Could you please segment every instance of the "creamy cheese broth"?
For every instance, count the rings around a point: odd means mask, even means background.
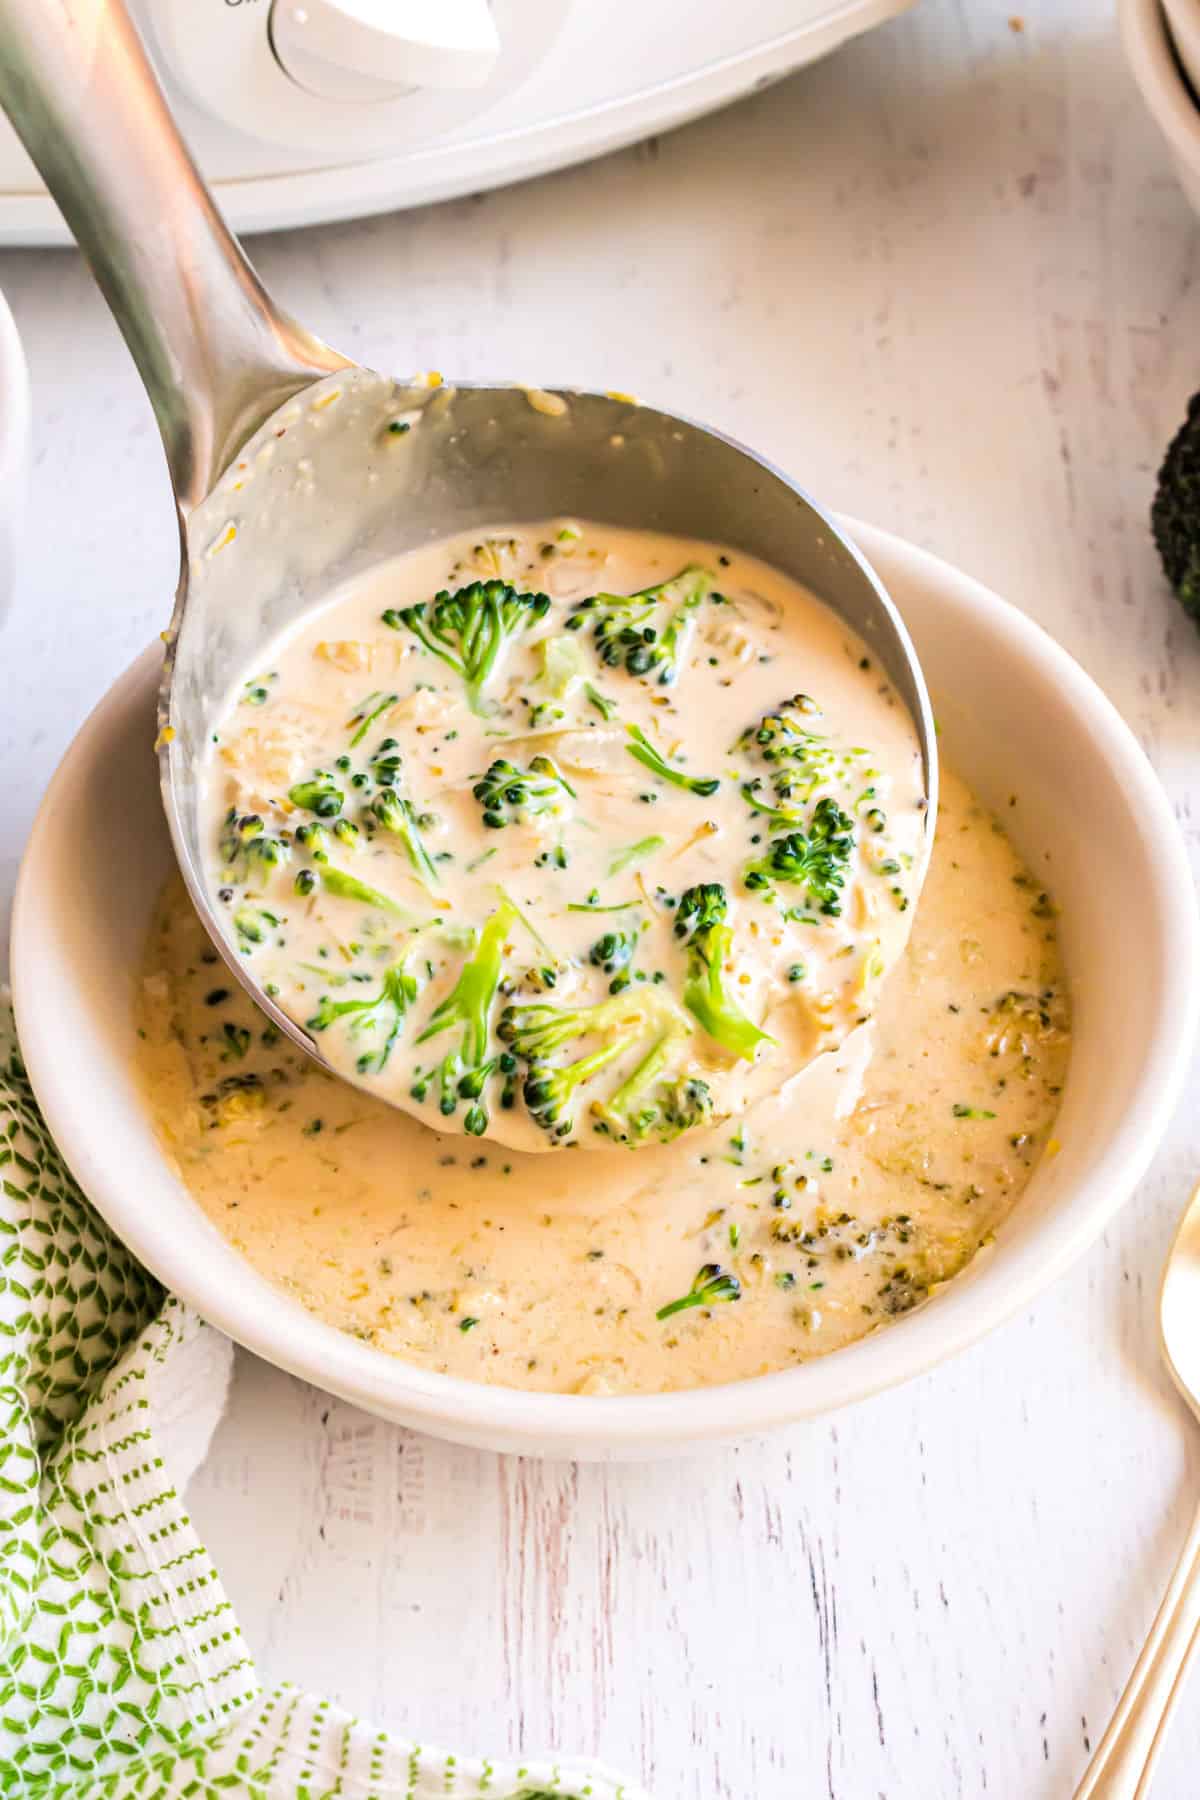
[[[278,1034],[229,979],[177,881],[165,895],[149,941],[141,997],[141,1059],[148,1105],[181,1178],[214,1223],[263,1275],[327,1322],[411,1363],[481,1381],[529,1389],[602,1394],[665,1391],[751,1377],[831,1351],[900,1316],[968,1262],[1015,1204],[1041,1155],[1054,1154],[1053,1126],[1068,1060],[1067,1007],[1051,902],[1020,864],[1000,826],[946,770],[936,844],[910,946],[885,987],[875,1020],[788,1094],[758,1101],[740,1123],[627,1156],[529,1156],[433,1130],[323,1072]],[[706,1282],[710,1301],[656,1316]]]
[[[558,521],[443,542],[379,567],[311,615],[240,684],[220,724],[207,773],[209,879],[231,939],[288,1014],[309,1027],[330,1064],[433,1124],[532,1150],[655,1144],[733,1116],[841,1041],[873,1011],[884,976],[906,944],[928,846],[923,774],[913,722],[862,644],[814,597],[759,561],[699,542]],[[476,627],[445,623],[444,594],[463,591],[484,636],[496,624],[474,583],[506,584],[514,620],[485,679],[470,679],[462,639]],[[666,593],[629,611],[623,599],[667,583]]]

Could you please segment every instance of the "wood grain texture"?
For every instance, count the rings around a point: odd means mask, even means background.
[[[1059,1800],[1070,1793],[1141,1643],[1200,1485],[1200,1444],[1157,1363],[1154,1299],[1162,1259],[1200,1153],[1195,1107],[1185,1110],[1140,1192],[1089,1258],[1032,1309],[951,1365],[851,1413],[682,1465],[597,1469],[504,1461],[404,1434],[241,1356],[232,1406],[191,1498],[268,1679],[287,1674],[418,1736],[491,1746],[567,1745],[639,1771],[665,1800]],[[1112,25],[1088,0],[1043,0],[1014,32],[1007,0],[924,0],[913,14],[736,109],[609,161],[476,201],[259,242],[262,274],[306,323],[375,365],[619,387],[712,420],[786,464],[826,501],[900,531],[977,573],[1047,626],[1104,686],[1154,757],[1194,846],[1200,797],[1200,642],[1161,588],[1145,527],[1153,470],[1200,372],[1199,234],[1121,62]],[[32,357],[39,435],[32,524],[42,540],[6,634],[0,831],[8,877],[42,785],[76,723],[113,674],[165,619],[173,576],[173,528],[149,414],[98,301],[72,256],[6,253],[0,267]],[[1194,1800],[1200,1756],[1200,1683],[1169,1742],[1154,1795]]]

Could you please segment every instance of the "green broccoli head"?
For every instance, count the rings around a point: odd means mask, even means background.
[[[439,885],[437,870],[424,844],[415,810],[409,800],[389,787],[381,790],[367,808],[366,819],[368,830],[381,832],[394,839],[402,847],[417,878],[428,888],[435,888]]]
[[[680,897],[676,910],[675,935],[682,939],[691,939],[697,934],[706,934],[725,922],[728,906],[726,890],[721,883],[710,882],[695,885],[685,890]]]
[[[588,953],[588,961],[610,977],[609,994],[620,994],[632,981],[631,967],[641,938],[643,927],[640,923],[632,928],[610,930],[600,937],[591,947]]]
[[[686,941],[687,967],[683,991],[684,1004],[702,1026],[724,1049],[743,1060],[753,1061],[761,1045],[775,1042],[745,1015],[727,989],[725,965],[731,953],[732,931],[726,920],[728,896],[720,883],[703,883],[687,889],[680,898],[676,912],[675,935]]]
[[[812,814],[807,831],[799,828],[771,842],[765,855],[746,864],[743,877],[746,888],[770,898],[777,883],[801,886],[820,913],[833,918],[841,914],[841,895],[850,858],[854,849],[854,821],[828,796],[819,801]]]
[[[668,1073],[691,1029],[685,1018],[660,988],[642,988],[635,995],[620,995],[591,1006],[576,1007],[540,1002],[509,1005],[501,1015],[497,1035],[528,1068],[522,1092],[531,1117],[547,1134],[560,1141],[570,1137],[575,1129],[574,1104],[579,1090],[612,1063],[637,1056],[632,1070],[605,1100],[591,1103],[595,1129],[623,1143],[637,1143],[652,1137],[666,1141],[684,1129],[683,1119],[699,1124],[703,1114],[698,1093],[687,1100],[674,1094],[679,1077]],[[580,1049],[574,1060],[550,1061],[559,1051]],[[597,1046],[589,1052],[583,1047],[593,1040]]]
[[[713,1122],[714,1108],[712,1093],[707,1083],[697,1077],[684,1077],[672,1084],[663,1084],[659,1090],[663,1111],[661,1127],[657,1134],[666,1142],[688,1130],[708,1128]]]
[[[486,1132],[489,1118],[484,1092],[501,1059],[491,1052],[490,1012],[500,983],[506,938],[518,919],[517,909],[506,899],[492,913],[460,971],[454,987],[435,1009],[416,1041],[419,1045],[453,1029],[457,1039],[429,1078],[418,1078],[413,1097],[423,1098],[430,1078],[436,1078],[439,1089],[439,1108],[445,1118],[455,1114],[460,1100],[471,1101],[464,1119],[464,1131],[477,1136]]]
[[[432,600],[403,608],[385,610],[381,620],[392,629],[411,631],[427,650],[462,676],[470,706],[476,713],[482,712],[482,691],[510,642],[544,618],[550,609],[550,597],[540,593],[523,593],[501,580],[476,581],[452,593],[443,589]]]
[[[788,823],[801,822],[800,807],[811,799],[814,791],[834,774],[839,758],[827,738],[813,730],[813,723],[822,716],[815,700],[798,693],[744,731],[735,748],[766,767],[766,780],[759,774],[743,785],[742,793],[754,809],[767,812]]]
[[[496,830],[514,822],[527,822],[536,818],[561,815],[566,809],[567,801],[576,798],[575,792],[549,756],[535,755],[526,772],[505,759],[496,759],[472,788],[474,798],[481,803],[483,824]]]
[[[235,809],[230,809],[225,818],[218,848],[222,863],[221,878],[224,882],[257,889],[270,878],[271,874],[289,860],[290,850],[282,838],[268,834],[262,816],[252,813],[239,815]]]
[[[248,953],[250,946],[258,945],[268,940],[271,932],[278,928],[281,922],[278,916],[265,909],[244,905],[237,908],[233,915],[233,921],[239,944],[244,953]]]
[[[407,1013],[418,995],[418,981],[406,968],[407,957],[385,972],[378,993],[360,998],[337,1000],[330,995],[322,996],[315,1014],[305,1022],[309,1032],[321,1032],[345,1019],[353,1037],[371,1034],[374,1046],[358,1056],[356,1066],[359,1074],[380,1073],[386,1065]]]
[[[685,665],[696,613],[713,588],[713,577],[699,565],[690,565],[669,580],[627,596],[601,593],[577,602],[567,623],[575,631],[590,625],[600,660],[611,667],[622,667],[633,676],[653,680],[662,685],[674,684]]]
[[[741,1298],[741,1285],[737,1276],[723,1269],[720,1265],[711,1263],[700,1268],[687,1294],[659,1309],[655,1315],[658,1320],[663,1321],[686,1309],[736,1301]]]
[[[393,736],[383,739],[376,750],[368,760],[368,772],[379,787],[389,787],[397,785],[400,777],[402,758],[398,742]]]
[[[1152,530],[1165,575],[1186,613],[1200,628],[1200,392],[1190,400],[1186,418],[1169,445],[1161,467],[1151,511]]]
[[[295,784],[288,790],[288,798],[293,805],[322,819],[330,819],[341,813],[344,802],[344,795],[332,773],[328,771],[317,770],[310,779]]]

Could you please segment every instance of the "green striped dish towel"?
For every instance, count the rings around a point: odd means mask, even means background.
[[[640,1790],[583,1763],[490,1761],[406,1742],[294,1687],[264,1691],[218,1575],[191,1525],[181,1495],[205,1451],[224,1404],[232,1356],[230,1344],[156,1284],[108,1230],[77,1189],[50,1141],[25,1078],[6,1011],[0,1030],[0,1794],[38,1800],[354,1800],[426,1800],[487,1795],[492,1800],[647,1800]]]

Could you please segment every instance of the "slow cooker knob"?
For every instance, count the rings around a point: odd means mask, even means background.
[[[299,87],[323,99],[341,101],[391,100],[416,88],[469,89],[483,86],[494,71],[501,45],[488,0],[273,0],[268,24],[273,51],[283,70]]]

